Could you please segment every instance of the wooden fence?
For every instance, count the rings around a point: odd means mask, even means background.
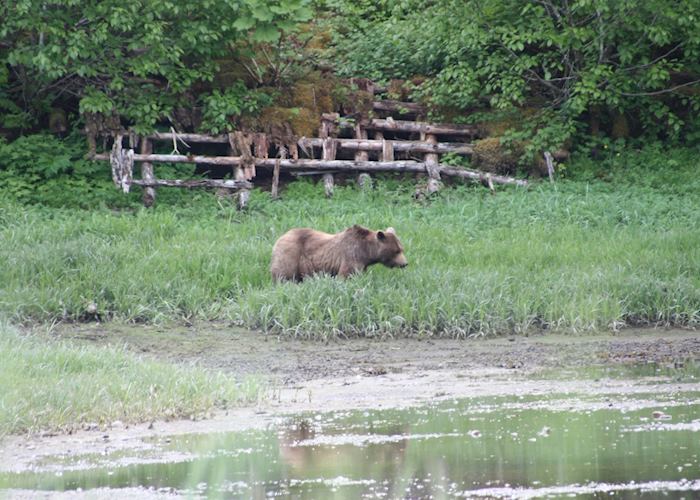
[[[468,141],[477,136],[476,127],[469,125],[444,124],[395,119],[391,116],[358,121],[342,117],[337,114],[323,114],[317,138],[302,138],[288,144],[274,143],[265,134],[237,132],[220,135],[208,135],[187,133],[161,132],[138,138],[115,133],[111,152],[92,155],[94,160],[110,161],[114,182],[127,193],[131,185],[144,186],[143,203],[148,206],[154,204],[157,187],[214,188],[237,192],[239,207],[245,207],[257,168],[272,169],[272,196],[277,196],[280,171],[323,176],[323,184],[328,198],[333,194],[334,174],[345,173],[401,172],[427,175],[426,192],[431,193],[438,191],[442,177],[456,177],[478,181],[492,189],[495,184],[527,185],[527,181],[440,163],[440,156],[449,153],[468,155],[473,154],[473,145]],[[233,175],[231,180],[210,179],[170,180],[156,178],[153,166],[157,162],[221,165],[231,166]],[[373,106],[375,110],[386,113],[403,115],[421,112],[420,106],[414,103],[391,101],[376,101]],[[190,143],[198,143],[227,145],[227,154],[220,156],[181,154],[179,148],[189,148]],[[174,144],[171,154],[153,154],[153,142],[168,142]],[[133,166],[136,161],[141,164],[140,179],[133,179]],[[129,149],[123,146],[124,137],[129,137]]]

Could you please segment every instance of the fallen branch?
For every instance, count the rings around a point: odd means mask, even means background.
[[[218,188],[224,188],[233,190],[248,189],[253,189],[253,184],[248,181],[225,179],[206,179],[180,180],[150,179],[151,180],[133,179],[129,184],[147,187],[168,187],[193,188],[207,187]]]
[[[477,127],[473,125],[445,124],[414,121],[396,120],[390,118],[386,119],[372,119],[362,124],[366,129],[405,132],[416,132],[428,134],[451,135],[463,135],[474,136],[478,135]],[[350,128],[355,126],[352,120],[348,120],[333,113],[327,113],[322,115],[322,120],[336,123],[343,128]]]
[[[147,136],[148,139],[160,141],[172,141],[176,136],[179,140],[195,143],[218,143],[227,144],[229,143],[228,136],[224,134],[220,135],[212,135],[188,133],[180,133],[174,134],[171,132],[158,132]]]
[[[447,153],[451,152],[459,154],[473,154],[473,145],[469,143],[452,142],[433,144],[423,141],[394,141],[347,139],[336,139],[339,149],[370,151],[382,151],[384,147],[384,143],[390,143],[395,151],[422,153]],[[311,138],[303,138],[298,141],[299,146],[303,148],[316,147],[322,147],[323,139]]]

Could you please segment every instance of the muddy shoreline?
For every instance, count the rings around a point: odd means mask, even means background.
[[[624,380],[605,377],[586,380],[558,380],[557,376],[540,378],[532,376],[546,371],[587,367],[664,366],[676,367],[700,361],[700,332],[680,330],[630,330],[614,335],[586,336],[545,336],[466,340],[436,339],[340,340],[328,343],[292,341],[224,327],[158,329],[154,327],[80,325],[56,330],[51,335],[81,343],[126,345],[128,349],[148,357],[185,363],[192,363],[240,375],[258,374],[268,378],[272,385],[269,397],[255,407],[220,411],[202,420],[147,423],[129,426],[120,424],[58,436],[14,436],[4,439],[0,448],[0,472],[36,470],[43,457],[54,455],[72,456],[80,454],[137,449],[149,441],[179,434],[239,431],[273,426],[293,413],[341,410],[401,408],[447,399],[523,394],[539,395],[556,393],[619,394],[653,390],[653,377],[638,387]]]
[[[615,334],[513,336],[483,339],[413,338],[370,339],[364,338],[338,339],[326,343],[285,338],[218,324],[206,323],[190,327],[136,326],[92,323],[76,325],[64,325],[53,330],[51,336],[92,345],[123,345],[135,353],[157,359],[179,363],[190,363],[240,376],[261,375],[284,386],[314,379],[393,373],[412,373],[436,370],[515,369],[528,371],[549,368],[638,363],[677,363],[700,358],[700,332],[680,329],[628,329]]]

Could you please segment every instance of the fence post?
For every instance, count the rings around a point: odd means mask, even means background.
[[[394,149],[392,141],[387,141],[384,137],[383,131],[376,131],[373,137],[377,140],[382,140],[382,151],[380,155],[380,161],[394,161]]]
[[[271,190],[271,199],[279,199],[279,177],[281,160],[286,158],[287,154],[286,148],[280,146],[278,157],[275,162],[273,170],[273,176]]]
[[[322,157],[323,160],[335,160],[337,148],[337,140],[332,137],[326,137],[323,142]],[[323,180],[326,198],[330,198],[333,196],[334,180],[332,174],[323,174]]]
[[[234,168],[234,179],[240,181],[245,181],[249,175],[255,176],[254,167],[254,161],[251,154],[251,145],[249,140],[240,132],[233,132],[228,134],[229,144],[229,156],[235,156],[238,154],[240,161]],[[240,210],[245,209],[248,203],[250,192],[248,189],[242,189],[238,192],[237,199],[237,205]]]
[[[544,156],[547,168],[549,178],[550,182],[554,183],[554,169],[553,158],[552,154],[548,151],[544,151]]]
[[[322,153],[322,160],[334,160],[336,155],[337,145],[331,136],[335,127],[335,125],[332,120],[322,117],[321,125],[319,131],[319,137],[324,139]],[[326,197],[332,197],[334,184],[333,174],[328,173],[323,175],[323,180]],[[336,114],[333,116],[340,116]]]
[[[144,187],[143,192],[142,199],[144,206],[151,207],[155,203],[156,195],[156,189],[153,187]],[[155,180],[153,164],[149,162],[141,162],[141,178],[145,181],[151,181]],[[151,140],[146,137],[142,137],[141,142],[141,149],[140,147],[141,154],[152,154],[153,148]]]
[[[437,192],[440,187],[440,180],[439,157],[437,153],[425,153],[425,160],[426,168],[429,178],[427,188],[427,192],[430,194]],[[426,134],[425,141],[432,145],[437,145],[438,142],[435,134]]]
[[[368,135],[366,130],[362,127],[361,123],[358,122],[355,127],[355,138],[359,140],[364,140],[368,139]],[[358,149],[355,154],[354,157],[356,161],[367,161],[369,157],[368,152]],[[366,174],[361,174],[357,177],[358,184],[363,185],[367,185],[366,180],[359,180]]]

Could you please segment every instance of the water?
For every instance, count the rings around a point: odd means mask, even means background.
[[[147,439],[140,448],[102,454],[49,457],[35,464],[35,471],[0,475],[0,488],[89,491],[95,488],[140,488],[194,497],[227,498],[446,498],[462,497],[511,498],[567,497],[608,498],[700,498],[700,394],[694,372],[656,374],[641,371],[612,374],[617,378],[635,376],[628,393],[553,393],[541,396],[511,394],[495,397],[443,401],[422,407],[397,410],[315,413],[282,418],[265,430]],[[601,385],[609,374],[598,372],[587,383]]]

